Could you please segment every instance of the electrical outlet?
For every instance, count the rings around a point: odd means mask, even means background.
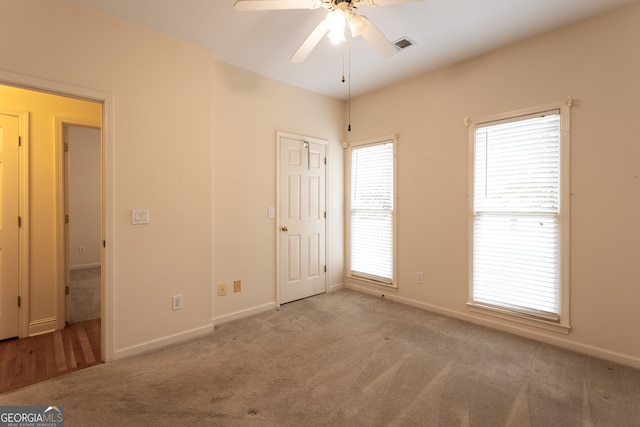
[[[172,307],[174,311],[177,310],[181,310],[183,307],[183,295],[176,295],[172,297]]]
[[[86,252],[86,247],[84,246],[79,246],[78,252],[80,253],[78,254],[85,254]]]
[[[226,284],[219,284],[218,287],[218,296],[225,296],[227,291],[226,286]]]
[[[419,284],[424,284],[424,276],[423,272],[417,272],[416,275],[416,283]]]
[[[234,283],[234,292],[236,292],[236,293],[241,291],[241,280],[235,280]]]

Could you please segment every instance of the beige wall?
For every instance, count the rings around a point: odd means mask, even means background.
[[[68,130],[69,156],[69,213],[70,217],[69,248],[70,267],[73,269],[99,266],[101,262],[102,237],[101,222],[101,141],[101,130],[93,128],[76,126],[69,126]],[[81,245],[85,249],[85,253],[80,253]]]
[[[213,61],[206,51],[62,0],[0,0],[3,13],[13,18],[0,28],[0,38],[14,42],[0,44],[0,70],[113,95],[113,206],[107,206],[114,219],[113,240],[106,243],[113,251],[111,287],[113,291],[114,354],[118,358],[212,330],[212,318],[222,319],[275,305],[275,221],[267,218],[267,208],[275,205],[276,130],[282,130],[329,140],[328,215],[328,284],[342,283],[342,147],[342,103],[295,88]],[[212,300],[211,287],[222,281],[229,283],[238,278],[243,280],[243,292],[229,295],[223,300]],[[130,225],[130,208],[150,208],[151,224],[142,226]],[[184,294],[184,310],[171,311],[171,295]]]
[[[637,323],[634,301],[640,300],[639,276],[640,200],[638,186],[639,132],[635,122],[640,70],[636,42],[639,38],[640,4],[403,83],[353,101],[351,141],[395,133],[399,134],[398,208],[399,300],[640,366],[640,344],[634,331]],[[211,330],[212,320],[223,321],[275,305],[276,226],[267,216],[267,207],[276,205],[276,131],[280,130],[329,140],[328,209],[328,285],[339,285],[343,279],[343,172],[344,104],[212,60],[206,51],[61,0],[0,0],[4,15],[13,17],[0,26],[0,47],[0,70],[113,94],[113,206],[112,274],[115,356],[120,357]],[[572,112],[572,334],[564,336],[498,324],[469,313],[466,308],[468,263],[467,186],[467,130],[462,120],[561,100],[569,96],[577,100]],[[243,280],[243,292],[222,297],[212,296],[212,288],[222,281],[229,284],[235,279]],[[151,225],[131,226],[130,208],[150,207]],[[171,295],[184,294],[184,310],[171,311]],[[415,285],[415,271],[425,272],[426,285]]]
[[[342,102],[307,92],[216,61],[214,66],[213,111],[213,255],[212,259],[213,275],[212,287],[216,289],[219,283],[232,284],[235,279],[242,280],[243,291],[239,293],[228,292],[226,296],[218,297],[217,292],[213,292],[213,316],[216,323],[257,311],[275,307],[276,298],[276,220],[267,217],[268,207],[277,207],[276,196],[276,130],[328,140],[327,213],[327,283],[329,287],[343,283],[343,195]]]
[[[121,357],[175,340],[211,331],[211,197],[210,162],[212,61],[208,52],[147,30],[61,0],[0,0],[3,16],[10,16],[0,28],[0,70],[111,94],[113,98],[112,135],[113,175],[113,201],[109,214],[113,216],[113,239],[106,244],[113,253],[112,268],[114,338],[113,343],[115,357]],[[150,208],[151,224],[142,226],[131,226],[130,208]],[[172,312],[171,297],[176,294],[184,294],[184,310]]]
[[[636,302],[640,300],[640,135],[637,101],[640,97],[640,59],[637,44],[640,39],[640,3],[629,7],[406,82],[355,100],[352,104],[352,123],[359,123],[348,138],[354,140],[397,132],[399,136],[398,161],[398,298],[406,302],[621,361],[640,367],[640,345]],[[468,275],[468,130],[462,120],[564,100],[570,95],[576,101],[571,113],[571,323],[574,330],[567,336],[497,323],[469,312],[466,307]],[[420,286],[414,282],[417,271],[424,271],[426,283]]]
[[[30,205],[28,221],[30,258],[29,264],[28,305],[29,315],[29,334],[55,329],[58,320],[64,321],[64,313],[59,312],[57,303],[58,297],[58,254],[56,227],[58,192],[56,174],[57,150],[56,145],[62,142],[56,140],[56,119],[74,120],[101,126],[101,105],[97,103],[68,98],[0,85],[0,109],[29,114],[29,178],[30,182],[29,195]]]

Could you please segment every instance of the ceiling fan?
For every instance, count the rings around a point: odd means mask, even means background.
[[[383,33],[364,16],[355,14],[354,10],[363,5],[374,7],[410,2],[419,0],[237,0],[233,8],[239,11],[279,10],[292,9],[316,9],[321,7],[328,10],[327,17],[321,21],[290,59],[292,63],[302,63],[324,36],[329,32],[329,37],[334,44],[338,44],[344,40],[345,26],[349,27],[352,37],[362,36],[384,59],[396,53],[398,49],[386,37]]]

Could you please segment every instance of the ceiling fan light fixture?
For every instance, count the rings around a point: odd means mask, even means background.
[[[339,44],[346,41],[345,32],[348,24],[351,37],[361,36],[382,58],[387,58],[397,53],[401,49],[409,46],[410,42],[401,41],[400,43],[392,44],[385,35],[371,22],[364,16],[356,15],[355,11],[361,6],[365,5],[371,7],[391,5],[401,3],[407,3],[422,0],[235,0],[234,8],[239,11],[258,10],[314,9],[322,8],[328,11],[327,15],[319,22],[315,28],[303,42],[290,59],[290,63],[301,63],[327,34],[333,44]]]
[[[346,23],[344,13],[340,10],[334,10],[329,12],[326,18],[326,22],[329,29],[329,34],[328,36],[333,44],[336,45],[346,40],[344,35]]]

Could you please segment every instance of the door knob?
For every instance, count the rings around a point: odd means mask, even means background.
[[[282,226],[281,229],[283,232],[287,232],[288,231],[288,227],[286,226]]]

